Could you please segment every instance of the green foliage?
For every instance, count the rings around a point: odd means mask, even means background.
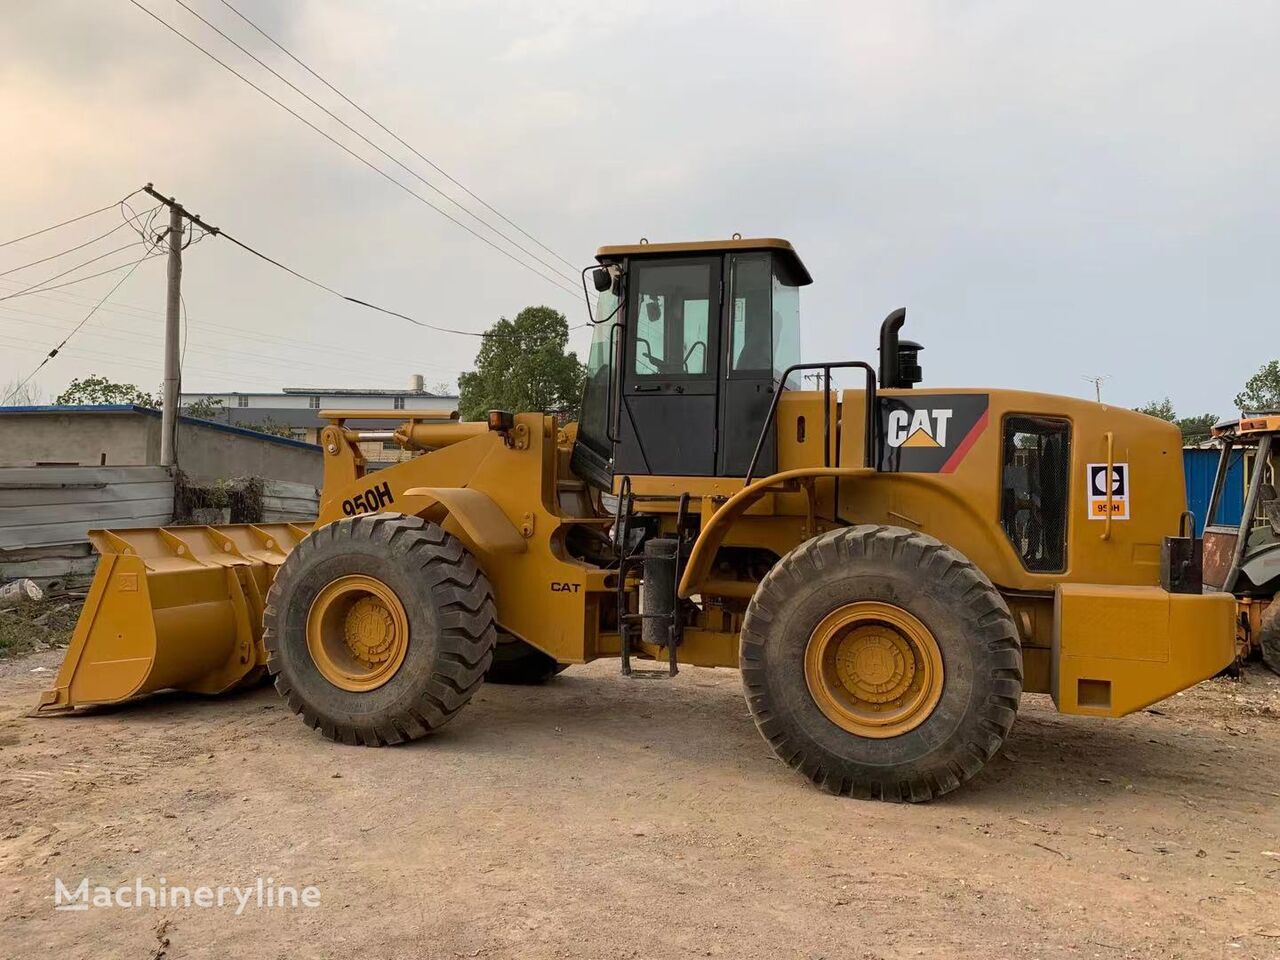
[[[524,308],[513,321],[502,318],[489,329],[477,354],[474,371],[461,373],[458,380],[460,417],[464,420],[482,420],[491,408],[516,412],[563,410],[575,415],[584,385],[585,369],[574,352],[566,352],[569,325],[563,314],[549,307],[537,306]]]
[[[1211,427],[1221,419],[1215,414],[1208,413],[1195,416],[1178,418],[1175,422],[1182,434],[1184,441],[1198,441],[1208,439]]]
[[[246,429],[277,436],[292,438],[292,428],[269,417],[264,417],[261,421],[253,422],[238,421],[235,426]]]
[[[56,405],[134,404],[160,409],[163,405],[162,391],[149,395],[132,383],[118,383],[97,375],[74,379],[54,401]],[[219,398],[204,398],[181,407],[179,412],[184,415],[205,419],[214,419],[223,405]]]
[[[1139,412],[1173,423],[1177,417],[1170,398],[1166,397],[1161,400],[1150,402],[1135,409]]]
[[[1246,383],[1243,391],[1235,397],[1235,404],[1242,411],[1260,411],[1280,409],[1280,360],[1272,360],[1263,365]]]
[[[222,406],[222,399],[206,397],[192,402],[181,407],[180,413],[187,416],[203,419],[215,419]]]
[[[87,377],[73,379],[66,389],[53,401],[57,405],[135,404],[157,408],[160,404],[158,397],[143,392],[136,385],[111,381],[104,377],[91,374]]]
[[[1210,427],[1219,420],[1216,414],[1207,413],[1189,417],[1178,417],[1170,399],[1166,397],[1160,400],[1150,402],[1137,408],[1137,411],[1175,424],[1179,429],[1185,442],[1207,439]]]

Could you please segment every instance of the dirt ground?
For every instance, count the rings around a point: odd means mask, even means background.
[[[672,683],[626,681],[611,662],[574,668],[544,688],[486,687],[452,726],[426,742],[381,750],[335,746],[301,725],[268,688],[217,701],[171,696],[137,706],[40,721],[23,716],[61,659],[56,649],[0,663],[0,957],[130,957],[654,958],[710,956],[787,958],[1026,957],[1272,957],[1280,955],[1280,682],[1258,667],[1239,683],[1215,680],[1137,716],[1111,722],[1058,716],[1045,697],[1028,696],[1007,747],[976,782],[933,804],[910,807],[838,799],[820,793],[772,758],[748,717],[735,672],[688,669]],[[53,911],[54,883],[126,884],[249,885],[258,877],[322,891],[315,909],[96,908],[79,914]]]

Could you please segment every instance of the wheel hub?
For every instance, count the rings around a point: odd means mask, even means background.
[[[409,639],[408,618],[402,603],[391,588],[376,578],[363,575],[338,577],[318,593],[308,613],[306,628],[308,650],[317,669],[326,680],[344,690],[363,692],[378,688],[390,680],[402,664],[407,652]]]
[[[900,735],[922,724],[932,712],[941,697],[944,676],[941,651],[930,630],[916,617],[901,607],[877,601],[860,601],[839,607],[821,620],[812,633],[805,651],[805,679],[815,703],[832,722],[858,737],[885,738]]]
[[[899,697],[911,683],[916,673],[915,659],[908,644],[902,636],[891,630],[877,625],[852,628],[840,641],[835,654],[838,680],[848,689],[864,700],[874,703],[884,703]]]
[[[380,599],[373,596],[366,596],[356,601],[347,613],[345,620],[345,640],[348,647],[356,658],[370,665],[385,662],[390,656],[395,640],[395,625],[392,613]]]

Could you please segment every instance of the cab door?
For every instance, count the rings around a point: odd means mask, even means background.
[[[712,476],[717,470],[717,394],[720,320],[721,258],[683,258],[633,260],[629,268],[627,333],[624,352],[615,469],[616,473],[681,476]]]
[[[724,313],[725,343],[719,416],[718,475],[728,477],[744,477],[768,419],[768,413],[776,392],[782,388],[782,376],[789,366],[799,362],[799,280],[788,273],[785,264],[768,252],[731,253],[727,258]],[[757,478],[774,472],[777,463],[776,425],[770,423],[754,473]],[[800,385],[794,376],[786,388],[795,389]]]

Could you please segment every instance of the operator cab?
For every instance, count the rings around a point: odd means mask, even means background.
[[[616,475],[744,477],[785,369],[799,361],[799,288],[813,281],[792,246],[785,239],[735,239],[723,241],[600,247],[593,276],[599,295],[592,318],[595,324],[573,465],[576,474],[607,490]],[[777,457],[774,442],[764,445],[758,471],[772,472]]]

